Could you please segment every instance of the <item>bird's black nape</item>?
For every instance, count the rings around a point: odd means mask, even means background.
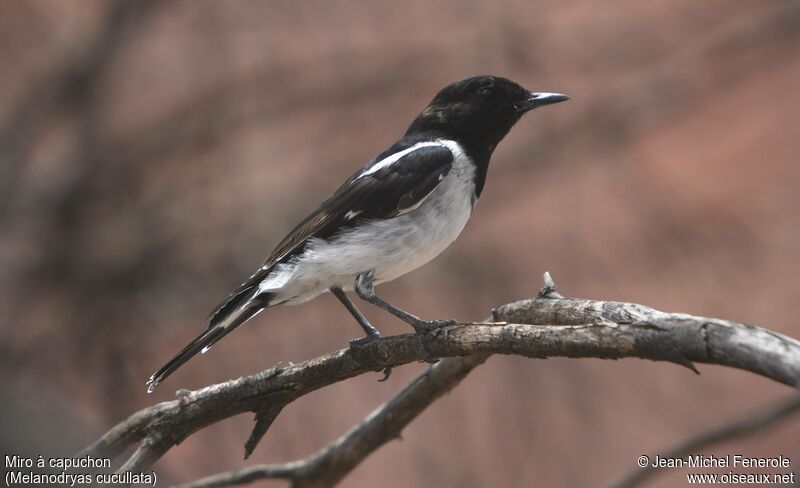
[[[487,75],[479,75],[456,82],[442,89],[412,123],[405,136],[428,133],[455,140],[467,150],[477,167],[476,180],[476,194],[480,195],[485,179],[490,157],[495,148],[520,118],[527,112],[540,106],[568,100],[567,96],[554,93],[539,93],[533,92],[506,78]]]
[[[458,81],[442,89],[412,123],[407,133],[436,132],[452,138],[463,144],[494,148],[521,117],[524,113],[540,105],[532,102],[537,99],[541,101],[547,100],[552,103],[569,99],[564,95],[545,97],[536,97],[534,93],[509,79],[495,76],[481,75]]]

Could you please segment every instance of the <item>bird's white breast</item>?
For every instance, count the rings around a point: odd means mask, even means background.
[[[261,290],[275,293],[278,299],[294,303],[306,301],[334,286],[352,290],[356,275],[374,269],[376,283],[390,281],[423,265],[438,255],[457,238],[470,216],[473,204],[475,167],[458,144],[453,141],[441,140],[436,142],[449,148],[455,157],[451,169],[437,187],[415,208],[390,219],[370,221],[341,233],[331,240],[311,239],[304,253],[290,263],[279,265],[261,285]]]

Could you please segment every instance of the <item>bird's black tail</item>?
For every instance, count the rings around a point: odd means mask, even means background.
[[[199,352],[204,354],[218,341],[264,309],[269,306],[269,294],[259,294],[256,286],[238,290],[224,301],[212,314],[208,328],[191,342],[148,379],[147,384],[147,390],[150,394],[167,377]]]

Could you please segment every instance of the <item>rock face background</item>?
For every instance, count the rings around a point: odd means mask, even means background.
[[[177,388],[194,388],[340,348],[361,331],[330,295],[298,307],[271,310],[183,368],[149,397],[143,383],[152,371],[199,331],[209,310],[254,269],[290,227],[364,162],[392,142],[442,85],[476,73],[502,74],[536,89],[568,93],[573,101],[534,112],[518,124],[496,152],[484,194],[463,236],[435,262],[382,288],[383,295],[425,317],[481,320],[493,306],[535,294],[547,269],[567,295],[640,302],[654,307],[756,323],[798,337],[800,246],[800,7],[793,1],[619,2],[613,7],[594,1],[390,2],[105,2],[17,1],[4,5],[0,21],[0,376],[0,443],[4,454],[72,453],[132,411],[172,397]],[[742,372],[702,365],[699,378],[676,366],[643,362],[494,357],[407,429],[402,440],[379,450],[345,481],[348,486],[596,486],[635,467],[635,458],[789,395],[787,388]],[[236,467],[303,457],[342,433],[426,367],[410,364],[381,384],[371,374],[304,397],[282,414],[248,463],[240,458],[252,419],[241,417],[199,433],[171,452],[157,465],[161,485]],[[787,455],[800,465],[800,418],[754,439],[721,447],[716,454]],[[387,334],[407,332],[407,326],[365,305],[364,310]],[[685,471],[673,470],[653,485],[683,484]]]

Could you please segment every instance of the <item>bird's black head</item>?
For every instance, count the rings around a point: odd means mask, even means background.
[[[568,100],[568,96],[552,93],[534,93],[508,79],[494,76],[475,76],[454,83],[442,89],[412,124],[407,134],[430,132],[441,134],[456,140],[476,154],[485,155],[487,160],[496,146],[523,114],[536,107]]]

